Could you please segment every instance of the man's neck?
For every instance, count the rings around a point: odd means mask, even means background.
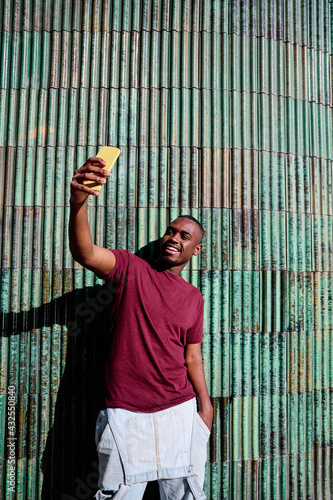
[[[182,271],[186,264],[181,264],[177,266],[173,266],[171,263],[165,262],[164,262],[160,259],[159,259],[156,264],[156,267],[158,271],[167,271],[177,276],[180,276]]]

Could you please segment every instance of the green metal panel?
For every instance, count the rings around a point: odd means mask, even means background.
[[[120,157],[99,197],[88,201],[88,215],[94,240],[100,246],[128,248],[133,253],[160,237],[166,224],[180,213],[190,213],[201,220],[205,228],[204,251],[183,271],[183,277],[201,290],[205,300],[203,355],[205,372],[215,412],[205,482],[207,499],[248,499],[331,498],[333,494],[333,341],[332,179],[333,175],[332,106],[333,2],[322,0],[203,1],[197,0],[43,0],[11,1],[1,2],[0,138],[1,304],[0,385],[0,497],[8,499],[91,499],[97,486],[97,458],[94,446],[94,428],[101,397],[105,292],[96,276],[72,261],[67,236],[70,184],[73,173],[104,144],[121,147]],[[15,469],[11,469],[9,412],[12,385],[15,389]],[[144,498],[155,498],[152,487]]]

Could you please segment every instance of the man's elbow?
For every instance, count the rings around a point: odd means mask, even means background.
[[[198,354],[191,354],[186,356],[185,359],[185,366],[188,368],[193,366],[197,366],[198,364],[202,363],[202,357],[201,353],[196,353]]]
[[[84,267],[88,267],[89,265],[89,261],[91,260],[91,256],[79,249],[74,245],[70,243],[69,248],[71,254],[74,260],[75,261]]]

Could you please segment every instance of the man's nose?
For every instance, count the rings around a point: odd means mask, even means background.
[[[173,234],[170,239],[171,241],[175,243],[179,243],[179,235],[175,234]]]

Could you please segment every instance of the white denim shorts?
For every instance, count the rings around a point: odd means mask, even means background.
[[[104,490],[118,490],[120,486],[161,479],[168,479],[197,476],[199,484],[203,485],[207,450],[207,443],[210,433],[209,429],[198,414],[196,406],[196,397],[184,403],[155,413],[143,413],[117,408],[109,408],[100,411],[97,420],[95,440],[99,457],[99,489]]]

